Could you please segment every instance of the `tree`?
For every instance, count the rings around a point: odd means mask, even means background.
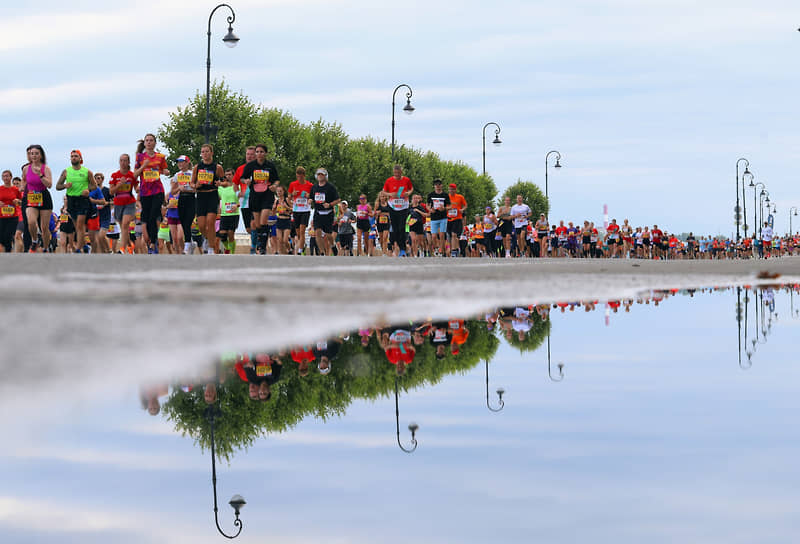
[[[391,148],[387,142],[370,138],[351,139],[339,124],[326,122],[321,119],[309,124],[303,124],[287,112],[254,104],[242,92],[232,92],[225,83],[215,82],[211,89],[211,118],[219,129],[211,140],[215,147],[215,159],[229,169],[241,164],[247,146],[262,143],[268,145],[270,157],[275,163],[284,187],[294,178],[296,166],[302,165],[310,172],[324,166],[342,198],[352,201],[363,191],[372,202],[392,172]],[[472,168],[462,162],[444,161],[435,153],[402,146],[397,150],[395,161],[403,166],[406,174],[413,181],[416,191],[425,195],[432,190],[433,179],[439,177],[445,184],[456,183],[467,201],[470,212],[480,211],[495,198],[498,190],[490,177],[480,175]],[[158,131],[158,138],[168,150],[170,159],[186,154],[196,161],[203,141],[201,130],[205,117],[205,95],[197,93],[186,106],[169,114],[169,119]]]
[[[519,178],[516,183],[508,187],[498,201],[498,204],[502,204],[503,200],[506,196],[510,197],[512,205],[516,203],[516,195],[521,194],[525,203],[531,208],[532,214],[531,216],[535,221],[541,213],[549,213],[549,203],[541,189],[535,184],[529,181],[524,181]]]

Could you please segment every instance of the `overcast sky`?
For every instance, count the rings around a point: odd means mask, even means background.
[[[735,164],[739,156],[748,158],[758,181],[765,183],[778,209],[776,227],[783,233],[790,205],[800,205],[800,193],[793,168],[800,154],[796,137],[800,7],[796,1],[574,0],[562,1],[426,2],[231,0],[237,16],[234,28],[242,40],[236,49],[224,48],[225,12],[221,9],[213,20],[212,73],[258,102],[287,110],[302,120],[338,121],[349,135],[390,139],[391,92],[399,82],[413,86],[416,111],[410,118],[398,112],[397,141],[481,168],[481,127],[490,120],[501,124],[503,145],[487,149],[487,168],[501,190],[521,177],[543,184],[545,152],[555,148],[562,152],[564,168],[549,177],[554,218],[602,220],[602,206],[608,203],[610,216],[673,230],[729,234],[734,230]],[[4,3],[0,9],[0,60],[7,76],[0,94],[0,167],[18,171],[29,143],[44,144],[52,168],[58,172],[66,165],[70,148],[81,148],[89,168],[108,173],[116,169],[118,154],[132,151],[137,139],[158,127],[172,111],[205,85],[206,24],[214,2],[170,0],[151,4],[107,1],[42,2],[29,10],[26,4]],[[752,213],[753,192],[748,190],[748,218]]]

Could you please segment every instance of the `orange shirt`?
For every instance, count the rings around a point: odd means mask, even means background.
[[[453,221],[462,219],[463,215],[462,214],[463,210],[467,208],[467,203],[463,196],[459,194],[455,194],[453,195],[449,195],[451,207],[448,211],[448,221]]]

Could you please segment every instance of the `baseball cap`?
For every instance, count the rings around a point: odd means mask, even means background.
[[[315,173],[315,175],[321,174],[325,175],[326,179],[328,177],[328,173],[326,169],[324,168],[318,168]]]
[[[190,162],[189,158],[185,155],[180,155],[176,160],[176,162]]]
[[[457,189],[455,188],[457,187],[455,183],[450,183],[449,186],[449,188],[453,189]]]
[[[433,184],[436,185],[440,185],[442,184],[442,180],[438,178],[437,178],[433,180]]]

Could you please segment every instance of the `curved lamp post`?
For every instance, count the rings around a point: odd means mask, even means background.
[[[769,191],[763,189],[759,196],[760,224],[759,222],[759,237],[761,237],[762,227],[764,220],[764,204],[767,204],[768,209],[770,201],[769,196]]]
[[[391,134],[391,154],[392,162],[394,162],[395,146],[395,114],[396,94],[398,90],[405,87],[408,91],[406,94],[407,102],[403,109],[403,111],[409,115],[415,111],[415,109],[410,102],[413,92],[410,86],[406,84],[400,84],[394,89],[392,97],[392,111]]]
[[[496,392],[498,396],[498,408],[494,408],[490,405],[489,394],[489,380],[488,365],[488,361],[489,360],[485,359],[485,365],[486,387],[486,405],[489,410],[493,412],[499,412],[503,410],[504,406],[503,396],[505,391],[502,387],[497,389]]]
[[[762,182],[754,183],[752,177],[750,182],[749,187],[753,188],[754,193],[753,202],[753,212],[754,216],[753,221],[753,235],[756,236],[758,231],[759,225],[757,217],[757,213],[758,209],[756,204],[757,192],[760,186],[761,190],[765,190],[765,186]]]
[[[745,158],[739,158],[736,163],[736,206],[735,211],[737,214],[741,211],[740,207],[739,192],[739,163],[744,161],[745,169],[742,178],[746,174],[750,174],[749,167],[749,161]],[[736,230],[736,239],[738,243],[740,240],[739,220],[736,223],[737,232]]]
[[[233,32],[232,25],[235,20],[235,13],[233,9],[230,5],[224,3],[216,6],[211,12],[208,19],[207,40],[207,60],[206,111],[204,130],[205,143],[209,143],[212,129],[210,122],[210,80],[211,58],[211,24],[214,13],[220,8],[224,7],[230,10],[231,15],[227,17],[228,27],[228,33],[222,38],[225,45],[231,48],[236,46],[240,39]]]
[[[791,236],[793,235],[792,226],[792,215],[797,216],[798,214],[798,208],[796,207],[791,207],[789,210],[789,235]]]
[[[403,446],[400,440],[399,420],[398,381],[397,377],[395,377],[395,393],[396,415],[396,426],[397,442],[400,449],[407,453],[411,453],[415,451],[418,445],[415,436],[419,427],[416,423],[412,422],[408,425],[408,428],[411,433],[411,442],[412,446],[410,449]]]
[[[563,371],[564,365],[563,363],[558,363],[557,367],[559,372],[558,377],[554,377],[552,373],[551,363],[550,340],[550,335],[548,332],[547,341],[547,353],[548,371],[548,375],[551,380],[555,382],[559,382],[564,379],[564,375]]]
[[[747,238],[748,236],[748,227],[746,207],[746,187],[745,178],[749,176],[750,186],[752,186],[753,181],[754,177],[752,173],[748,171],[742,174],[742,217],[744,225],[744,237]]]
[[[562,158],[560,152],[556,150],[552,150],[546,154],[545,163],[545,193],[548,210],[547,218],[549,222],[550,205],[549,198],[548,179],[548,175],[549,159],[551,155],[556,155],[556,161],[553,168],[561,169],[560,159]]]
[[[211,438],[212,479],[214,506],[214,514],[216,526],[220,534],[230,539],[238,537],[242,530],[242,522],[239,517],[240,511],[246,503],[243,497],[237,494],[232,497],[228,504],[234,509],[235,517],[234,526],[238,528],[237,532],[233,535],[229,535],[224,532],[220,526],[218,518],[218,505],[216,481],[215,452],[215,419],[221,413],[219,407],[215,405],[209,405],[206,409],[206,416],[210,424]]]
[[[484,125],[482,133],[483,139],[482,138],[483,148],[483,175],[486,176],[486,138],[485,131],[486,133],[486,128],[493,124],[496,127],[495,132],[495,137],[492,142],[495,146],[499,146],[503,142],[498,138],[501,131],[500,125],[495,122],[489,122]]]

